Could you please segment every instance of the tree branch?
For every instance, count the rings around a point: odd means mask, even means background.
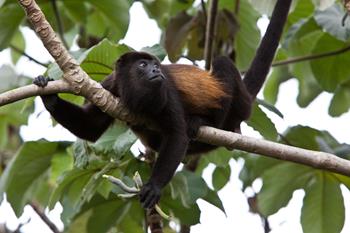
[[[134,117],[120,104],[117,98],[107,91],[99,84],[89,78],[87,74],[81,69],[77,63],[69,54],[55,34],[43,15],[39,8],[36,4],[34,0],[18,0],[22,5],[28,14],[28,18],[33,24],[36,31],[37,31],[45,46],[53,56],[64,73],[64,78],[70,85],[71,90],[74,90],[74,93],[84,96],[94,104],[112,116],[120,119],[124,121],[135,122],[142,122],[141,120]],[[225,146],[232,149],[234,148],[283,160],[290,161],[334,172],[345,175],[350,176],[350,161],[341,158],[331,154],[303,149],[259,139],[256,139],[230,132],[208,127],[201,127],[198,134],[198,140],[202,142],[219,146]]]
[[[59,93],[74,93],[72,88],[71,87],[66,81],[62,80],[56,80],[58,81],[53,81],[48,83],[48,84],[45,88],[37,87],[39,86],[33,84],[14,89],[0,94],[0,106],[1,106],[15,102],[23,99],[40,95]]]
[[[343,48],[333,51],[322,53],[304,56],[297,57],[285,60],[274,62],[272,65],[273,67],[285,65],[299,62],[312,60],[319,59],[327,57],[341,54],[346,52],[350,50],[350,45]]]
[[[34,62],[42,66],[47,68],[48,66],[48,64],[43,63],[34,58],[26,53],[20,49],[13,45],[10,45],[10,48],[14,50],[16,52],[28,58],[29,60]]]
[[[205,62],[205,69],[208,70],[210,69],[213,52],[213,44],[215,36],[215,31],[216,19],[218,7],[218,0],[212,0],[210,3],[210,9],[208,13],[207,23],[206,27],[205,44],[204,54]]]
[[[214,145],[223,146],[232,149],[238,149],[244,151],[258,154],[282,160],[294,162],[310,166],[316,168],[326,170],[348,176],[350,176],[350,161],[341,158],[330,153],[314,151],[277,143],[261,139],[252,138],[231,132],[205,126],[200,128],[197,137],[199,141]]]
[[[34,203],[30,203],[30,205],[32,208],[38,215],[41,219],[52,231],[52,232],[56,233],[60,233],[60,232],[56,226],[46,215],[38,206],[38,205]]]
[[[51,0],[51,1],[55,16],[58,30],[58,32],[65,48],[68,48],[68,44],[65,39],[64,36],[64,29],[63,25],[58,8],[56,0]]]
[[[62,80],[56,80],[58,81],[49,82],[45,88],[38,87],[38,86],[33,84],[17,88],[0,94],[0,106],[2,106],[8,104],[31,97],[41,95],[53,94],[58,93],[74,93],[72,88],[71,87],[66,81]]]

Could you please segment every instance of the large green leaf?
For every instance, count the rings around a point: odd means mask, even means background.
[[[256,103],[253,108],[252,114],[250,118],[247,122],[248,125],[252,127],[260,133],[266,138],[272,140],[276,140],[278,135],[277,131],[273,123],[268,117],[260,108]]]
[[[312,50],[323,33],[312,17],[309,20],[301,22],[292,26],[289,32],[289,36],[287,53],[293,57],[306,56],[312,53]],[[297,103],[302,107],[305,107],[313,101],[322,91],[322,90],[315,77],[310,65],[310,61],[306,61],[297,63],[291,65],[291,74],[298,79],[299,83],[299,91],[297,99]]]
[[[261,190],[258,195],[258,203],[259,209],[265,216],[269,216],[277,212],[281,208],[287,205],[292,196],[293,192],[297,189],[303,188],[313,174],[309,172],[313,170],[308,167],[299,165],[292,163],[282,163],[268,170],[264,173],[262,177],[263,181],[263,186]]]
[[[311,64],[312,70],[318,82],[324,90],[332,92],[336,90],[337,86],[345,81],[349,80],[350,74],[350,69],[348,69],[350,62],[350,57],[349,53],[343,53],[336,56],[332,56],[322,59],[317,59],[310,62]],[[343,42],[336,39],[328,34],[324,34],[320,39],[313,50],[313,54],[318,54],[331,51],[335,51],[343,48],[349,45]]]
[[[118,45],[114,44],[106,39],[105,39],[97,45],[90,49],[87,53],[83,55],[85,57],[81,65],[84,70],[89,76],[97,81],[101,81],[105,77],[113,71],[115,62],[120,56],[126,52],[131,51],[128,47],[124,45]]]
[[[212,175],[212,183],[215,190],[217,191],[221,189],[226,185],[230,178],[231,173],[231,169],[229,165],[225,165],[227,166],[220,166],[216,167]]]
[[[247,1],[241,1],[240,10],[238,16],[239,23],[240,27],[235,39],[235,45],[237,57],[237,67],[241,70],[247,70],[254,56],[260,40],[260,33],[255,22],[259,19],[259,15],[252,7]]]
[[[331,101],[331,103],[328,111],[330,115],[334,117],[339,116],[344,113],[345,113],[349,110],[350,106],[350,88],[346,86],[340,86],[340,87],[336,89],[335,93]]]
[[[129,210],[131,206],[131,202],[124,202],[120,200],[116,199],[116,200],[104,203],[94,208],[93,209],[92,215],[91,215],[87,224],[88,233],[101,233],[108,232],[108,231],[112,226],[116,225],[122,221],[125,216],[127,216]]]
[[[107,32],[109,37],[114,40],[117,41],[124,37],[127,31],[129,24],[129,9],[131,5],[130,1],[124,0],[114,1],[116,0],[106,0],[102,1],[96,0],[85,0],[96,8],[101,16],[104,23],[101,26],[101,21],[97,21],[100,23],[92,26],[93,27],[88,27],[88,32],[93,35],[96,35],[95,33],[103,25],[108,25],[109,27]],[[98,36],[104,36],[102,35],[97,35]]]
[[[285,138],[288,142],[291,145],[307,149],[318,151],[322,150],[322,148],[319,142],[321,138],[330,148],[334,148],[338,146],[339,146],[339,144],[334,137],[333,137],[326,131],[320,131],[309,127],[301,126],[294,126],[296,127],[289,128],[284,134]]]
[[[16,3],[14,4],[9,4],[0,8],[0,51],[9,46],[9,44],[12,39],[12,38],[19,29],[19,26],[24,17],[24,13],[23,9],[19,6],[20,5]]]
[[[302,211],[301,216],[301,221],[302,227],[304,232],[311,233],[339,233],[343,227],[345,218],[345,213],[344,202],[340,187],[340,185],[336,179],[330,174],[322,172],[319,172],[317,176],[315,176],[310,185],[305,191],[306,193],[304,199]]]
[[[0,179],[0,196],[6,192],[8,201],[10,202],[17,216],[21,214],[24,206],[31,196],[32,195],[28,191],[33,183],[41,176],[47,172],[50,166],[52,158],[56,152],[58,147],[58,143],[39,141],[37,142],[28,142],[24,144],[16,155],[11,161],[6,168]]]
[[[299,0],[296,5],[293,11],[288,15],[288,19],[287,20],[288,24],[294,24],[303,19],[310,17],[314,12],[314,5],[311,0]]]

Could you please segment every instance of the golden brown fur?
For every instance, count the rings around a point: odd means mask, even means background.
[[[187,104],[186,108],[190,109],[195,113],[202,113],[206,111],[211,108],[215,109],[221,107],[220,102],[223,97],[228,97],[224,90],[223,85],[216,79],[211,76],[210,72],[201,69],[194,66],[189,65],[177,64],[172,64],[170,65],[165,65],[167,74],[173,79],[175,84],[177,88],[180,93],[182,99],[184,99],[183,103]]]

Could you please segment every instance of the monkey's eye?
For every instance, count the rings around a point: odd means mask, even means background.
[[[155,64],[154,67],[155,69],[159,69],[160,68],[158,64]]]
[[[144,68],[147,66],[147,63],[143,61],[139,63],[139,67]]]

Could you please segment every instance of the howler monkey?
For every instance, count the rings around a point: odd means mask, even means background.
[[[263,84],[268,72],[280,39],[292,0],[278,0],[272,15],[270,23],[258,49],[255,57],[242,82],[240,74],[231,61],[225,57],[214,58],[210,73],[194,66],[174,64],[162,65],[156,57],[143,52],[130,52],[123,55],[118,59],[115,71],[102,82],[102,86],[120,99],[132,113],[152,121],[157,125],[158,130],[142,125],[130,125],[131,129],[138,135],[144,144],[159,153],[149,180],[142,188],[140,195],[140,200],[144,208],[151,208],[159,201],[161,190],[171,179],[176,169],[186,154],[201,153],[216,147],[195,141],[194,139],[200,126],[205,125],[231,131],[240,132],[240,124],[249,117],[253,101]],[[57,121],[77,136],[83,139],[96,141],[113,121],[111,117],[92,104],[87,104],[81,107],[72,104],[61,99],[56,95],[43,95],[42,98],[46,108]],[[44,87],[49,80],[39,75],[34,81],[36,85]]]

